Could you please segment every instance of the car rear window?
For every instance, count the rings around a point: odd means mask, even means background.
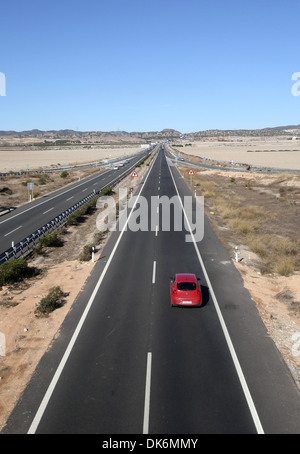
[[[178,282],[177,285],[178,290],[185,291],[191,291],[196,290],[196,284],[192,282]]]

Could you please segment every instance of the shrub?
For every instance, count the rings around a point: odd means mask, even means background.
[[[80,222],[79,221],[80,216],[75,212],[76,213],[72,213],[68,218],[66,222],[66,225],[76,225]]]
[[[264,263],[263,272],[274,272],[284,276],[286,276],[294,272],[297,267],[297,261],[299,258],[299,254],[293,241],[289,238],[274,234],[259,234],[248,237],[248,244],[251,249],[261,257]]]
[[[258,229],[258,225],[256,223],[243,220],[244,219],[235,218],[230,220],[229,221],[229,225],[233,228],[238,232],[245,235],[248,235],[252,233],[256,230]]]
[[[209,197],[216,198],[219,194],[218,188],[217,186],[214,182],[208,181],[204,181],[200,183],[202,194],[205,198],[211,198]]]
[[[69,173],[67,171],[63,171],[60,175],[61,178],[65,178],[68,177]]]
[[[93,249],[94,245],[92,244],[87,244],[89,245],[85,245],[82,252],[81,253],[79,259],[81,261],[87,261],[91,260],[92,256]]]
[[[58,236],[56,232],[52,233],[50,233],[45,236],[41,238],[39,242],[42,247],[59,247],[62,245],[62,241]]]
[[[94,235],[94,239],[93,237],[95,245],[99,245],[103,239],[104,235],[105,232],[104,232],[100,231],[102,232],[96,232]]]
[[[247,205],[242,207],[238,209],[238,215],[242,218],[246,220],[247,219],[253,219],[255,220],[260,219],[264,219],[267,215],[266,209],[263,207],[255,206],[251,205]],[[273,216],[272,215],[268,213],[268,217],[269,219]]]
[[[6,187],[4,187],[0,189],[0,193],[1,193],[5,195],[11,195],[13,192],[10,188]]]
[[[143,158],[137,163],[139,164],[136,164],[136,167],[140,167],[148,158],[148,156],[147,156]]]
[[[107,196],[111,195],[115,193],[112,188],[113,187],[108,187],[104,189],[100,192],[99,196],[107,195]]]
[[[49,175],[48,174],[44,174],[40,176],[38,180],[38,184],[43,185],[45,185],[50,179]]]
[[[235,218],[237,215],[237,211],[238,207],[237,203],[233,200],[229,200],[226,198],[220,197],[216,202],[216,207],[219,212],[224,219],[228,219]]]
[[[264,240],[264,236],[262,235],[254,235],[254,236],[248,238],[248,243],[252,251],[259,255],[261,258],[265,258],[268,254],[268,248],[265,241]]]
[[[5,285],[14,283],[22,280],[27,277],[31,277],[36,274],[36,270],[32,268],[28,267],[27,261],[24,259],[13,259],[4,263],[0,267],[0,285]]]
[[[93,213],[95,209],[97,201],[97,197],[95,197],[83,205],[73,213],[69,216],[66,222],[66,225],[77,225],[81,222],[83,222],[83,217],[84,215],[88,215]]]
[[[295,257],[288,256],[284,256],[275,264],[274,268],[274,272],[279,274],[283,276],[287,276],[295,271]]]
[[[60,307],[62,298],[63,298],[64,294],[60,287],[58,286],[56,287],[52,287],[49,291],[48,295],[40,300],[36,307],[35,312],[38,315],[46,315],[52,312],[59,307]]]

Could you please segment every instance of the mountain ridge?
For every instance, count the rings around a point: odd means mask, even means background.
[[[185,139],[193,141],[208,137],[226,137],[233,136],[256,137],[285,135],[290,136],[300,133],[300,124],[298,125],[292,125],[262,128],[260,129],[229,129],[225,130],[219,129],[200,130],[195,132],[183,133],[171,128],[166,128],[160,131],[134,131],[130,132],[124,131],[81,131],[69,129],[53,130],[42,130],[36,129],[20,131],[9,130],[7,131],[0,131],[0,142],[5,142],[10,139],[22,141],[22,138],[25,142],[32,138],[36,142],[52,142],[58,140],[70,142],[85,143],[109,143],[124,142],[128,143],[156,141]]]

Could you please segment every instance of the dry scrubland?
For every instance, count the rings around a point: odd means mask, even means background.
[[[16,207],[28,202],[29,198],[27,183],[30,182],[34,183],[33,195],[35,199],[42,197],[50,193],[77,181],[92,175],[100,170],[99,168],[95,169],[91,169],[66,172],[54,172],[49,174],[43,173],[39,173],[28,175],[0,176],[0,206],[10,207]]]
[[[300,215],[300,175],[281,174],[274,176],[267,176],[222,172],[206,170],[208,171],[197,171],[193,180],[193,184],[198,193],[204,196],[210,219],[214,221],[223,233],[223,237],[227,239],[227,243],[236,243],[244,245],[257,255],[256,268],[262,273],[277,273],[281,275],[287,275],[300,270],[299,230],[298,226]],[[187,173],[186,169],[181,171]]]

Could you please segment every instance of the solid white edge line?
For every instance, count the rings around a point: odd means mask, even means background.
[[[149,432],[149,425],[150,403],[150,399],[151,377],[151,373],[152,357],[152,353],[148,351],[147,358],[146,378],[145,391],[144,413],[143,424],[143,434],[148,434]]]
[[[265,434],[261,423],[250,392],[245,378],[236,353],[228,331],[223,317],[216,297],[202,258],[198,248],[193,234],[191,228],[188,218],[184,209],[174,178],[170,169],[169,164],[168,166],[174,185],[181,204],[185,219],[189,228],[191,236],[193,240],[194,247],[197,255],[210,291],[217,314],[225,337],[232,359],[239,379],[252,417],[254,423],[258,434]]]
[[[54,375],[46,392],[31,424],[27,433],[28,434],[33,434],[35,433],[43,415],[58,381],[75,343],[86,318],[101,284],[118,246],[131,216],[146,182],[158,155],[158,153],[152,163],[152,164],[142,186],[134,204],[118,238],[106,264],[94,289],[92,294],[82,315],[65,352]]]

